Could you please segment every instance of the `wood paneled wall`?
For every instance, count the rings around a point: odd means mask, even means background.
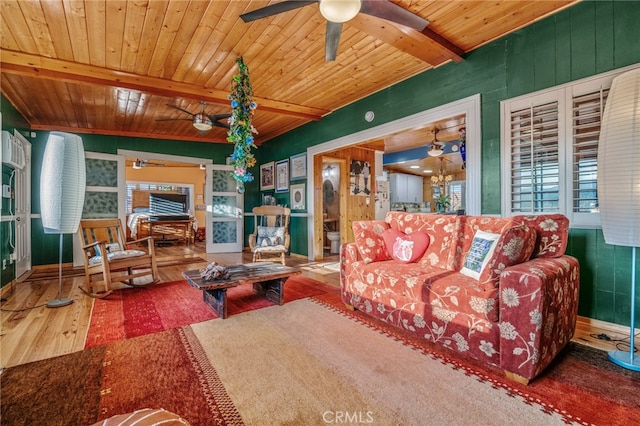
[[[323,251],[323,198],[322,187],[323,181],[322,170],[323,161],[334,161],[340,163],[340,184],[339,193],[340,203],[339,228],[341,236],[341,243],[354,241],[351,224],[355,220],[373,220],[375,216],[375,176],[373,172],[375,168],[375,150],[359,147],[349,147],[332,152],[328,155],[317,155],[314,159],[314,217],[318,219],[314,221],[314,246],[315,260],[321,259]],[[371,172],[371,192],[368,196],[360,195],[351,195],[350,190],[350,167],[352,161],[365,161],[369,163]]]

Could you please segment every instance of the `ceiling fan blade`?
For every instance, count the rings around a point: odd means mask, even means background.
[[[213,126],[229,129],[231,127],[227,123],[220,121],[231,117],[231,114],[218,114],[216,115],[207,115],[208,117],[211,121]]]
[[[429,25],[429,21],[389,1],[371,0],[362,0],[360,12],[403,25],[421,32]]]
[[[279,3],[271,5],[240,15],[240,18],[246,23],[292,10],[306,6],[314,3],[318,3],[318,0],[303,1],[295,0],[286,0]]]
[[[189,111],[175,105],[169,104],[165,104],[168,106],[178,110],[186,113],[192,116],[195,115]]]
[[[219,114],[211,115],[207,114],[208,117],[213,121],[230,118],[232,114],[228,113],[226,114]]]
[[[341,34],[342,30],[342,23],[338,23],[327,21],[326,29],[325,46],[325,61],[334,61],[336,58]]]

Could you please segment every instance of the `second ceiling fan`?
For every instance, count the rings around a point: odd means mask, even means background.
[[[363,13],[403,25],[421,32],[429,25],[429,21],[387,0],[314,0],[308,1],[287,0],[271,5],[240,15],[241,19],[245,22],[250,22],[306,6],[315,3],[319,3],[320,12],[327,21],[325,41],[325,61],[334,61],[336,57],[343,23],[353,18],[359,13]]]
[[[231,114],[223,114],[211,115],[206,113],[205,110],[206,103],[201,101],[202,111],[198,113],[193,113],[187,110],[172,104],[165,104],[168,106],[190,115],[193,117],[191,118],[172,118],[158,119],[155,121],[181,121],[185,120],[192,121],[192,125],[202,134],[212,129],[214,126],[229,129],[229,125],[221,120],[231,117]]]

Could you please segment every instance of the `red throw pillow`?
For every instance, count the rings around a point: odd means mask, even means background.
[[[392,258],[403,263],[410,263],[415,261],[422,257],[428,247],[430,240],[427,234],[417,231],[407,234],[395,229],[391,229],[384,230],[383,237],[387,250]]]

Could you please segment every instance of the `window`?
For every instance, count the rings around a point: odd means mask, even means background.
[[[466,181],[453,181],[448,184],[447,190],[448,194],[450,197],[450,210],[453,211],[465,210],[465,191]]]
[[[128,181],[126,185],[126,208],[127,214],[132,214],[132,194],[133,190],[148,190],[160,192],[163,191],[171,191],[180,194],[186,195],[186,205],[188,206],[189,212],[194,212],[194,202],[192,194],[194,189],[192,184],[180,183],[152,183]]]
[[[597,153],[601,119],[611,83],[615,76],[631,68],[619,70],[501,102],[502,132],[501,150],[503,164],[502,191],[503,197],[502,208],[504,215],[521,214],[563,213],[569,218],[573,226],[591,227],[600,225],[597,188]]]

